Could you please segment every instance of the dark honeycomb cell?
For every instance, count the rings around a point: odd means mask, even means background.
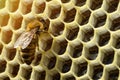
[[[10,12],[15,12],[18,8],[19,4],[19,0],[9,0],[9,5],[8,3],[9,7],[8,7]]]
[[[98,54],[99,48],[95,45],[93,46],[92,46],[88,48],[88,52],[86,54],[87,59],[92,60],[96,59],[96,58]]]
[[[39,52],[37,53],[36,51],[35,56],[35,57],[32,63],[34,66],[40,65],[38,64],[40,63],[42,56],[43,55]]]
[[[35,80],[45,80],[46,74],[46,72],[44,71],[39,71],[35,70],[34,77]]]
[[[52,6],[48,7],[51,9],[49,9],[50,13],[50,15],[49,15],[51,19],[55,19],[55,18],[59,17],[61,10],[61,6],[60,5],[58,6]]]
[[[81,16],[82,20],[81,22],[77,22],[81,25],[84,25],[88,23],[91,13],[91,11],[89,10],[85,10],[85,11],[81,13],[80,18]]]
[[[48,59],[47,68],[50,69],[54,68],[56,63],[56,57],[54,56],[49,58]]]
[[[119,74],[119,70],[117,69],[113,69],[115,70],[110,70],[108,73],[108,79],[105,80],[118,80]]]
[[[118,7],[119,0],[107,0],[108,6],[107,12],[111,13],[112,12],[116,10],[117,10],[117,5]]]
[[[7,75],[3,75],[5,76],[0,77],[1,80],[10,80],[10,79]]]
[[[4,60],[0,60],[0,73],[4,72],[5,71],[7,62]]]
[[[82,35],[82,41],[86,42],[90,41],[93,37],[94,36],[94,32],[93,28],[88,28],[90,29],[83,29],[81,33],[82,33],[83,37]]]
[[[52,75],[52,80],[60,80],[60,76],[61,77],[60,73],[56,73]]]
[[[105,64],[111,64],[113,62],[114,58],[114,50],[110,49],[112,50],[106,50],[101,54],[103,54],[102,59],[102,63]]]
[[[110,33],[109,32],[105,32],[105,33],[99,35],[99,41],[98,42],[99,46],[103,46],[107,45],[110,39]]]
[[[5,14],[0,13],[0,26],[2,27],[7,25],[10,17],[8,13],[3,13]]]
[[[99,65],[95,66],[93,68],[93,74],[92,78],[93,80],[97,80],[101,78],[103,74],[103,66]]]
[[[6,52],[7,50],[6,55],[6,56],[8,60],[13,60],[16,54],[16,49],[14,48],[6,48]]]
[[[111,32],[112,31],[116,31],[120,29],[120,17],[117,18],[113,20],[112,20],[111,24],[112,23],[110,27]]]
[[[75,4],[76,6],[80,6],[80,7],[84,5],[85,5],[86,1],[87,0],[75,0]]]
[[[8,71],[12,77],[16,77],[18,73],[19,69],[19,64],[9,64],[9,71]]]
[[[74,21],[76,13],[76,9],[74,8],[68,10],[66,9],[65,11],[64,9],[65,15],[64,21],[68,23]]]
[[[87,73],[87,69],[88,63],[86,62],[79,62],[81,63],[76,63],[75,68],[74,66],[75,70],[75,74],[79,77],[85,75]]]
[[[42,13],[44,12],[46,5],[46,3],[44,2],[41,3],[37,2],[35,4],[35,11],[37,14]]]
[[[4,45],[0,44],[0,55],[2,52],[3,46]]]
[[[2,41],[6,44],[7,44],[11,41],[13,32],[10,30],[4,30],[2,33]]]
[[[64,54],[65,50],[66,52],[67,44],[68,42],[65,40],[60,40],[62,41],[56,40],[54,41],[53,50],[54,50],[56,54],[60,55]]]
[[[91,3],[90,8],[93,10],[100,8],[102,4],[103,0],[99,0],[95,1],[97,0],[93,0],[89,3]]]
[[[116,37],[118,38],[114,38],[114,42],[113,46],[117,49],[119,49],[120,47],[120,37]]]
[[[64,27],[65,26],[64,23],[60,22],[59,23],[55,22],[54,22],[51,27],[50,32],[53,34],[51,35],[57,36],[61,35],[63,33]]]
[[[71,44],[70,47],[70,53],[69,51],[70,55],[74,58],[77,58],[81,56],[82,55],[83,45],[84,44],[79,43],[76,45]]]
[[[97,28],[104,25],[106,22],[106,15],[100,15],[102,16],[95,17],[95,22],[96,20],[94,27]]]
[[[61,0],[62,3],[67,3],[71,0]]]
[[[65,80],[76,80],[74,76],[70,75],[69,76],[65,76],[64,79]]]
[[[13,18],[12,16],[11,19],[11,26],[14,27],[12,28],[16,30],[20,28],[22,23],[23,17],[22,16],[18,14],[14,14]]]
[[[22,67],[22,69],[21,73],[22,71],[21,76],[27,80],[29,80],[31,76],[32,70],[32,68],[30,67]]]
[[[77,26],[78,27],[74,26],[73,25],[74,28],[69,27],[71,28],[67,28],[66,33],[66,37],[68,40],[72,40],[76,38],[78,34],[79,30],[79,27]]]

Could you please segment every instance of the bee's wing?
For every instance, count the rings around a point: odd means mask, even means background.
[[[16,48],[20,46],[22,49],[25,49],[30,43],[31,42],[34,35],[34,34],[29,31],[27,32],[22,33],[15,43],[14,46],[14,48]]]

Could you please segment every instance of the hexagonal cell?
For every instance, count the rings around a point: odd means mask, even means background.
[[[40,3],[36,1],[35,4],[35,13],[40,14],[38,13],[43,13],[46,7],[46,3],[44,2],[40,2]]]
[[[61,0],[62,3],[67,3],[71,0]]]
[[[76,6],[80,6],[80,7],[84,5],[85,5],[86,1],[87,0],[75,0],[75,4]]]
[[[59,55],[65,54],[63,53],[66,51],[67,45],[68,42],[64,39],[65,40],[55,40],[53,44],[53,48],[52,46],[54,52]]]
[[[86,51],[85,54],[86,58],[90,60],[92,60],[96,59],[96,58],[98,54],[99,49],[98,46],[94,45],[87,47],[85,51]]]
[[[23,0],[21,3],[21,12],[24,14],[30,13],[31,12],[32,4],[32,0],[26,1],[28,0]]]
[[[69,45],[69,51],[68,51],[70,55],[74,58],[77,58],[81,56],[82,55],[83,45],[82,43],[73,44],[75,43]]]
[[[17,76],[19,69],[19,64],[16,64],[12,63],[7,65],[9,66],[8,69],[9,67],[8,71],[10,75],[10,76],[15,77]]]
[[[64,17],[64,22],[68,22],[67,23],[74,21],[76,13],[76,9],[74,8],[70,9],[64,9],[65,16]]]
[[[8,13],[1,13],[0,16],[0,26],[2,27],[7,25],[9,20],[9,16],[10,17]]]
[[[82,61],[84,62],[75,63],[74,70],[75,68],[74,72],[77,76],[78,77],[85,75],[87,73],[87,69],[88,63],[86,61]]]
[[[3,46],[0,42],[0,55],[2,52]]]
[[[103,74],[103,66],[99,65],[95,65],[94,67],[93,65],[93,73],[91,77],[93,80],[97,80],[101,78]]]
[[[29,66],[25,67],[27,66],[23,67],[22,65],[21,70],[21,75],[24,79],[29,80],[31,76],[32,70],[33,69]]]
[[[46,72],[44,70],[42,71],[35,70],[33,76],[34,74],[34,80],[45,80],[46,74]]]
[[[23,17],[19,14],[17,13],[16,15],[15,13],[13,17],[11,17],[11,26],[14,27],[12,28],[16,30],[20,28],[22,23]]]
[[[120,29],[120,17],[118,17],[114,19],[110,22],[112,23],[110,26],[110,30],[112,31],[116,31]]]
[[[82,10],[84,11],[79,13],[81,14],[79,15],[81,18],[80,22],[77,22],[81,25],[84,25],[88,23],[91,13],[91,11],[87,9],[88,10]]]
[[[66,28],[66,38],[69,40],[74,40],[77,36],[79,31],[79,27],[76,25],[72,26],[70,26]]]
[[[6,68],[7,62],[4,60],[0,60],[0,73],[4,72]]]
[[[109,64],[111,64],[113,62],[114,58],[114,53],[115,53],[113,49],[103,49],[101,53],[102,54],[101,59],[102,63],[106,65]]]
[[[10,7],[8,7],[10,12],[13,12],[17,10],[19,5],[19,0],[9,0],[8,4],[9,2],[8,6]]]
[[[5,7],[6,0],[0,0],[0,9],[1,9]]]
[[[89,27],[83,29],[81,30],[82,38],[81,36],[82,40],[82,41],[87,42],[91,40],[92,40],[92,39],[94,35],[94,29],[92,28],[87,28]]]
[[[0,76],[0,79],[3,80],[10,80],[9,76],[5,74],[2,76]]]
[[[118,7],[119,0],[107,0],[107,6],[108,4],[107,11],[107,12],[111,13],[112,12],[116,10],[117,10],[117,5]]]
[[[67,75],[63,77],[63,80],[76,80],[76,78],[72,75]]]
[[[91,3],[90,8],[93,10],[100,8],[103,2],[103,0],[97,0],[99,1],[93,0],[89,3]]]
[[[62,34],[64,29],[64,25],[65,27],[64,23],[60,22],[53,22],[51,25],[50,29],[50,33],[54,36],[58,36]]]
[[[116,36],[118,37],[113,37],[113,42],[114,40],[113,46],[117,49],[119,49],[120,47],[120,36]]]
[[[66,73],[70,71],[72,63],[72,60],[70,59],[61,59],[57,61],[59,62],[58,63],[57,67],[62,73]]]
[[[117,69],[112,69],[107,72],[108,74],[106,77],[108,78],[105,80],[118,80],[119,74],[119,70]]]
[[[94,19],[95,19],[94,22],[95,20],[94,27],[97,28],[103,26],[106,22],[106,16],[107,18],[106,14],[101,14],[103,15],[98,15],[96,16],[95,14]]]
[[[49,80],[62,80],[60,79],[61,77],[60,73],[56,71],[52,71],[51,73],[53,74],[49,74],[48,78],[49,76]],[[47,78],[47,80],[48,80],[48,79]]]
[[[49,16],[51,19],[55,19],[55,18],[59,17],[61,10],[61,6],[59,5],[55,5],[57,6],[53,5],[55,6],[51,5],[47,7],[49,8],[49,12],[50,13]]]
[[[110,39],[110,33],[108,32],[107,32],[100,34],[98,37],[98,42],[99,46],[103,46],[107,45]]]
[[[6,30],[2,31],[2,41],[6,44],[7,44],[11,41],[13,32],[10,30]]]

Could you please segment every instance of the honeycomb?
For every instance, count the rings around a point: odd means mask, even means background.
[[[120,80],[120,52],[120,24],[120,15],[119,0],[0,0],[0,80],[99,80]],[[14,44],[16,40],[22,32],[26,29],[26,25],[33,19],[36,17],[41,17],[45,20],[45,24],[48,28],[48,33],[41,33],[39,39],[39,46],[40,50],[35,53],[36,57],[30,65],[25,64],[21,59],[18,49],[13,48]]]

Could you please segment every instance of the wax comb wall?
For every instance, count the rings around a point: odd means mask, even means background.
[[[120,42],[120,4],[119,0],[0,0],[0,80],[99,80],[97,79],[104,80],[120,80]],[[21,59],[18,49],[13,48],[15,42],[19,35],[26,29],[26,25],[35,17],[39,17],[45,20],[45,24],[48,29],[48,33],[41,33],[38,41],[39,45],[40,51],[36,52],[36,57],[30,65],[25,64]]]

